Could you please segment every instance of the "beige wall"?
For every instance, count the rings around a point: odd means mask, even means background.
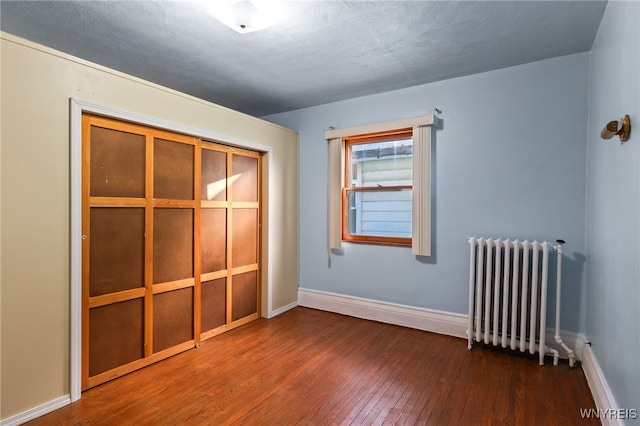
[[[272,309],[277,309],[296,301],[298,280],[298,138],[296,133],[266,122],[60,53],[6,34],[2,34],[1,117],[1,260],[1,418],[7,418],[69,394],[70,390],[70,302],[70,246],[69,241],[70,223],[70,98],[224,135],[237,140],[244,140],[270,147],[271,164],[270,177],[273,191],[268,202],[278,214],[271,218],[272,227],[267,230],[271,238]]]

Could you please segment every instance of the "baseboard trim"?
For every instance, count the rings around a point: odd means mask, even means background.
[[[71,400],[70,394],[65,396],[58,398],[41,405],[0,421],[0,426],[17,426],[35,419],[70,404]]]
[[[408,327],[457,337],[466,338],[467,320],[467,315],[415,307],[345,295],[309,289],[299,287],[298,296],[298,305],[380,322]]]
[[[467,339],[468,315],[415,307],[340,294],[303,288],[299,288],[298,295],[298,305],[385,323],[393,324],[452,336]],[[585,336],[571,331],[561,330],[561,336],[565,344],[574,350],[577,360],[582,361]],[[547,346],[557,347],[554,339],[555,329],[547,329]],[[558,346],[560,357],[566,359],[568,354]]]
[[[277,309],[271,311],[271,315],[267,318],[272,318],[292,309],[299,305],[297,301],[284,306]]]
[[[594,353],[589,345],[584,345],[582,367],[595,402],[597,409],[604,410],[617,410],[618,406],[612,394],[609,386],[599,365]],[[602,424],[606,426],[615,426],[624,424],[620,420],[613,418],[601,418]]]

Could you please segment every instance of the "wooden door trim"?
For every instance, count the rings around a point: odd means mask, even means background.
[[[82,176],[88,173],[90,162],[89,138],[90,128],[90,124],[81,113],[80,117],[82,130],[80,149],[80,159],[81,169],[80,173],[81,199],[81,213],[79,217],[79,224],[81,228],[81,235],[78,242],[81,246],[81,256],[78,266],[80,270],[81,280],[80,285],[81,325],[81,334],[79,343],[81,346],[81,358],[77,356],[77,361],[81,362],[81,374],[77,379],[81,386],[73,382],[72,376],[72,402],[74,396],[73,394],[77,386],[78,398],[80,390],[88,386],[87,377],[89,377],[89,350],[88,346],[89,336],[89,299],[82,296],[89,293],[89,270],[85,266],[83,262],[89,262],[90,258],[90,252],[89,227],[88,223],[81,219],[89,215],[90,207],[90,183],[88,179],[82,179]],[[75,241],[78,241],[77,236]]]
[[[194,312],[193,319],[193,334],[196,348],[200,344],[201,340],[201,258],[201,195],[202,141],[198,138],[196,141],[196,146],[194,150],[194,211],[193,224],[195,232],[193,234],[193,278],[194,282],[193,299],[193,308]]]
[[[145,297],[145,288],[137,288],[99,296],[88,297],[88,308],[90,309],[115,303],[136,299]]]
[[[154,254],[153,241],[154,219],[154,208],[155,200],[153,199],[154,189],[154,166],[154,137],[151,133],[146,135],[145,158],[145,225],[144,229],[145,235],[144,261],[145,259],[144,272],[145,295],[144,300],[144,320],[143,324],[144,330],[144,355],[140,362],[149,362],[148,360],[153,354],[153,332],[152,328],[153,320],[153,258]]]

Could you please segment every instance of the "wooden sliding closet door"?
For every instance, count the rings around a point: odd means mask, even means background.
[[[83,115],[83,309],[82,386],[83,390],[193,347],[202,340],[257,318],[259,302],[259,195],[260,154],[202,141],[197,138],[96,116]]]
[[[237,149],[211,143],[202,143],[201,160],[201,243],[202,247],[201,266],[201,323],[202,339],[208,338],[258,317],[259,269],[260,165],[259,153]]]

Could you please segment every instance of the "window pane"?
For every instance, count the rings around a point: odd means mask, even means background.
[[[412,234],[412,189],[393,190],[375,189],[373,190],[347,190],[346,196],[347,202],[347,233],[352,235],[411,238]]]
[[[412,157],[413,151],[412,138],[356,144],[349,145],[350,163],[348,186],[357,187],[398,186],[412,184]]]

